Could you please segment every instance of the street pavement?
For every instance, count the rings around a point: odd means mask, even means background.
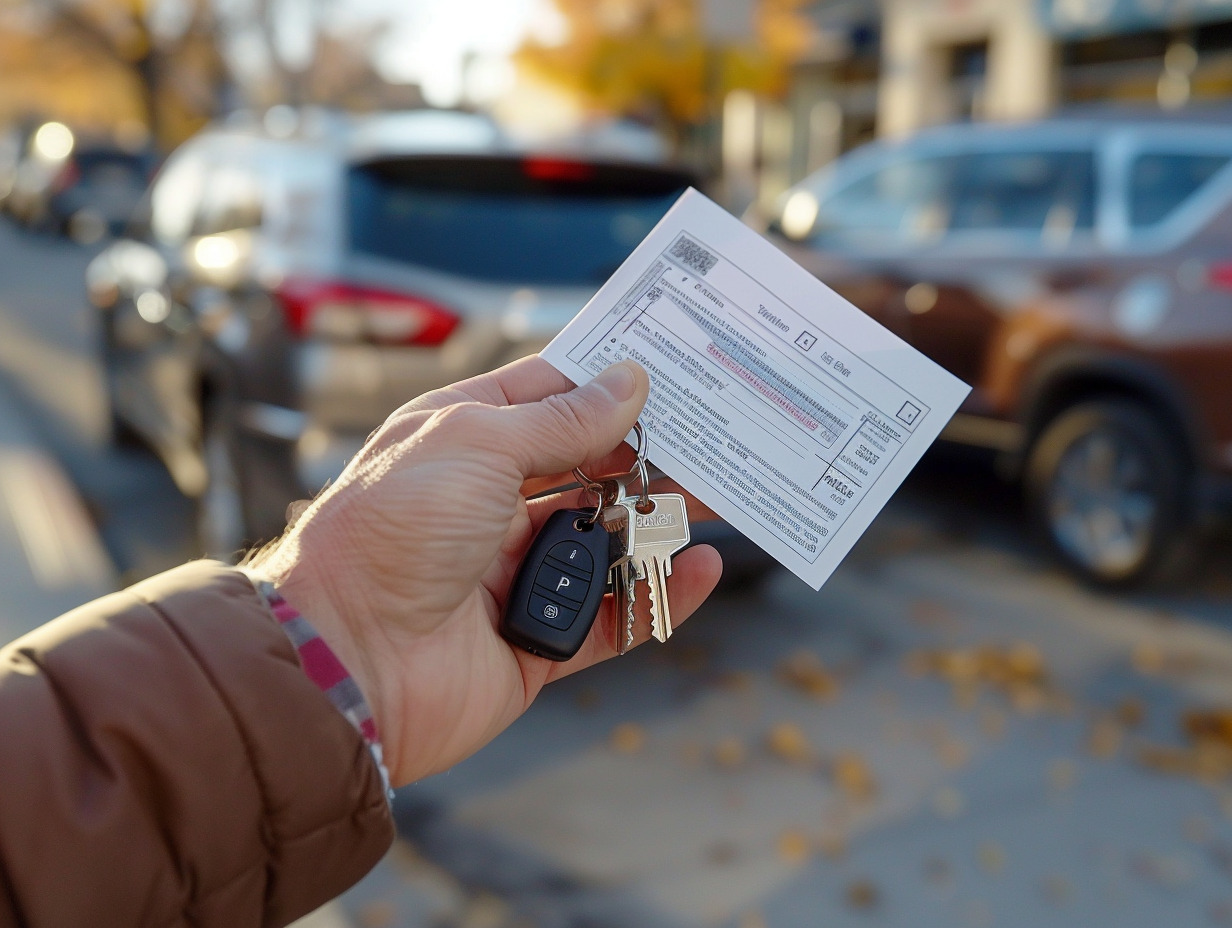
[[[106,585],[145,576],[182,562],[194,553],[190,543],[192,507],[176,491],[166,471],[147,450],[113,445],[99,353],[98,319],[84,297],[84,270],[94,251],[54,237],[25,234],[0,221],[0,446],[15,455],[0,476],[6,504],[0,504],[0,550],[20,552],[17,558],[5,556],[5,579],[16,585],[12,570],[36,571],[17,534],[14,512],[24,513],[25,538],[34,537],[39,495],[49,493],[62,502],[55,511],[79,510],[76,516],[64,516],[76,524],[64,543],[81,548],[101,545],[108,561]],[[30,626],[98,593],[101,573],[77,552],[74,570],[84,571],[77,587],[62,576],[46,590],[54,595],[40,604],[43,586],[23,581],[21,586],[6,586],[5,602],[0,603],[0,620],[4,629]],[[46,562],[55,542],[41,546]]]
[[[895,500],[820,594],[783,572],[758,589],[722,593],[670,639],[549,688],[527,715],[480,754],[450,772],[400,790],[395,808],[405,843],[341,902],[353,924],[367,926],[846,926],[1095,926],[1232,925],[1232,794],[1226,785],[1226,754],[1195,752],[1181,732],[1186,710],[1232,704],[1232,640],[1222,622],[1229,596],[1218,584],[1130,602],[1083,590],[1023,547],[946,528],[952,517],[909,496]]]
[[[85,506],[70,479],[29,423],[29,417],[0,377],[0,590],[0,641],[8,641],[75,606],[115,588],[116,574]]]
[[[1149,594],[1114,596],[1085,590],[1055,570],[1024,540],[1015,498],[988,478],[943,459],[924,464],[819,594],[781,571],[759,586],[723,590],[664,645],[653,644],[549,688],[523,718],[480,754],[446,773],[400,790],[394,807],[402,839],[372,875],[301,928],[724,926],[747,928],[811,926],[1232,926],[1232,717],[1192,713],[1232,706],[1232,548],[1223,538],[1178,586]],[[0,634],[10,637],[117,584],[190,557],[191,510],[150,454],[109,444],[93,318],[82,299],[81,274],[90,253],[56,241],[23,236],[0,223],[0,589]]]
[[[75,269],[74,258],[84,267],[84,258],[61,242],[50,247],[41,240],[17,235],[8,226],[0,227],[0,428],[0,590],[0,638],[7,641],[70,608],[114,588],[116,573],[86,506],[54,448],[53,435],[77,434],[82,445],[100,442],[96,431],[92,434],[86,420],[100,418],[91,409],[98,393],[82,379],[86,353],[67,339],[82,339],[81,330],[64,324],[67,299],[65,268]],[[34,402],[24,387],[37,380],[57,387],[40,392],[47,405]],[[75,282],[75,306],[80,305],[80,276]]]

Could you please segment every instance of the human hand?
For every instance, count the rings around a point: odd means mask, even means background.
[[[557,508],[587,506],[580,489],[531,499],[536,494],[572,481],[571,468],[584,464],[594,474],[627,470],[632,451],[620,446],[641,411],[649,392],[648,374],[634,362],[621,362],[577,390],[542,358],[529,356],[496,371],[419,397],[392,415],[335,482],[304,512],[282,540],[252,566],[255,573],[274,582],[283,596],[305,615],[352,673],[373,710],[393,784],[400,785],[450,767],[483,746],[525,711],[545,684],[614,655],[615,616],[611,597],[607,595],[591,633],[574,659],[559,664],[507,644],[497,631],[499,617],[520,560],[542,522]],[[674,558],[670,589],[674,625],[679,625],[712,592],[722,566],[715,549],[697,545]],[[691,501],[690,516],[704,517],[710,513]],[[646,639],[648,624],[643,615],[637,644]]]

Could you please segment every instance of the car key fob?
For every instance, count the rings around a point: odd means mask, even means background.
[[[605,592],[610,558],[610,536],[595,520],[592,511],[561,509],[548,517],[526,553],[512,584],[499,627],[505,640],[534,654],[556,661],[568,660],[578,651],[593,625]]]

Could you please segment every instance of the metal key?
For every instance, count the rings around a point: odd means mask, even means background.
[[[624,654],[633,646],[636,617],[636,574],[631,562],[627,560],[615,568],[615,576],[613,582],[616,606],[615,619],[615,648],[619,656]]]
[[[636,507],[645,499],[642,495],[625,493],[617,502],[628,513],[627,546],[625,556],[615,565],[616,581],[622,590],[618,599],[618,608],[623,608],[625,617],[623,633],[617,628],[617,653],[623,655],[633,645],[636,620],[636,601],[637,581],[647,580],[646,566],[635,558],[637,520],[639,513]]]
[[[624,481],[610,478],[597,485],[603,503],[598,522],[610,535],[610,563],[608,581],[613,590],[615,604],[614,627],[614,649],[623,656],[632,644],[635,613],[635,592],[630,557],[634,544],[635,521],[632,517],[633,509],[623,503],[628,495]]]
[[[634,547],[629,561],[648,584],[650,595],[651,625],[652,634],[659,642],[665,642],[672,632],[666,577],[671,574],[671,557],[688,544],[690,535],[685,498],[679,494],[651,494],[649,498],[655,508],[644,513],[636,507],[638,497],[632,497],[634,520]]]

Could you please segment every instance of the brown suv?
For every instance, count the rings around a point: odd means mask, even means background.
[[[943,438],[996,449],[1023,479],[1031,512],[1062,560],[1097,584],[1119,585],[1141,580],[1174,563],[1192,529],[1232,500],[1232,197],[1232,127],[1197,121],[1087,118],[1013,126],[961,125],[924,133],[908,141],[862,148],[787,192],[770,226],[787,252],[869,314],[974,387]]]

